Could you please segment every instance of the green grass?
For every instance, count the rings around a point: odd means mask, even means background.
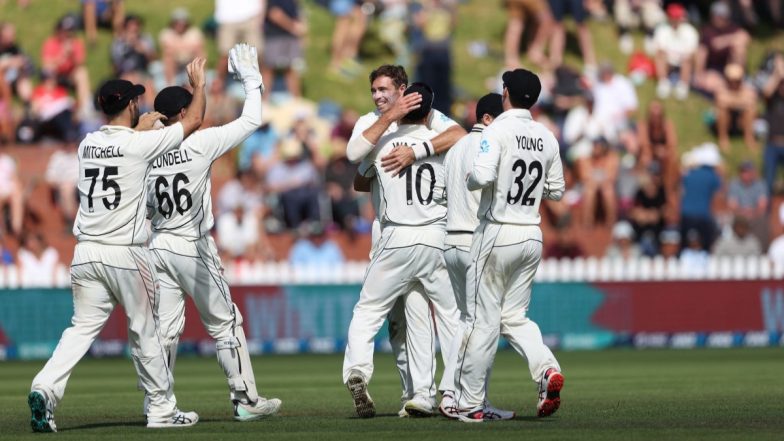
[[[135,390],[136,380],[129,359],[87,359],[78,365],[55,417],[60,431],[58,439],[115,439],[142,436],[159,439],[239,439],[243,438],[344,440],[353,439],[435,439],[468,440],[476,439],[597,440],[778,440],[784,432],[781,399],[784,394],[784,379],[780,373],[784,356],[781,348],[761,349],[691,350],[619,350],[557,353],[566,377],[562,408],[552,418],[535,419],[536,390],[523,361],[511,351],[498,353],[490,393],[494,405],[518,411],[516,420],[478,425],[464,424],[439,417],[427,419],[398,419],[399,385],[391,356],[376,356],[377,372],[370,385],[380,416],[369,420],[354,419],[351,398],[340,382],[341,355],[268,356],[254,359],[257,380],[266,396],[279,396],[284,402],[280,415],[263,421],[240,423],[232,421],[227,388],[214,358],[180,358],[176,370],[176,390],[181,408],[196,410],[202,419],[195,428],[154,431],[145,429],[141,412],[141,393]],[[43,362],[6,362],[0,370],[0,433],[7,439],[41,439],[41,435],[30,433],[26,396],[31,380]]]

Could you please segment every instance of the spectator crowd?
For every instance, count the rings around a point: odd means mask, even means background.
[[[569,188],[563,202],[544,205],[546,228],[557,233],[545,257],[576,257],[590,254],[625,259],[652,256],[679,257],[698,263],[708,255],[758,255],[770,249],[771,256],[780,256],[780,167],[784,162],[784,54],[771,50],[760,65],[751,65],[748,48],[759,29],[780,29],[783,23],[781,0],[682,0],[506,0],[502,60],[504,70],[525,66],[539,73],[545,89],[533,113],[558,135]],[[111,75],[145,85],[147,92],[140,102],[142,111],[151,110],[155,92],[169,85],[187,85],[186,63],[207,53],[207,40],[214,38],[219,55],[209,87],[207,126],[222,125],[238,116],[243,91],[227,73],[227,50],[239,40],[258,46],[266,86],[262,126],[235,151],[232,176],[217,192],[215,236],[225,259],[253,261],[282,260],[303,264],[332,263],[345,259],[334,238],[340,234],[350,245],[359,236],[369,234],[373,213],[367,195],[353,190],[355,167],[344,153],[359,112],[328,102],[310,102],[301,77],[308,64],[304,53],[311,29],[301,0],[214,0],[214,15],[208,23],[194,23],[187,8],[168,9],[169,21],[163,29],[150,29],[124,0],[81,0],[80,10],[56,20],[38,55],[24,52],[18,38],[18,24],[0,21],[0,144],[50,145],[49,164],[43,178],[64,225],[72,223],[77,209],[75,147],[83,134],[103,124],[92,100],[100,79],[90,77],[85,53],[95,47],[99,32],[111,33]],[[434,107],[470,128],[475,101],[455,93],[453,39],[459,18],[457,0],[315,0],[335,20],[324,76],[342,82],[366,82],[367,67],[360,47],[371,31],[387,46],[396,63],[405,66],[414,80],[428,83],[435,91]],[[13,159],[0,149],[0,202],[4,207],[0,221],[5,262],[14,261],[28,268],[57,260],[26,208],[25,191]],[[688,124],[706,124],[704,144],[683,146],[667,106],[689,99],[704,100],[710,110]],[[596,51],[590,20],[615,24],[618,50],[626,59],[623,70],[604,59],[606,51]],[[287,231],[297,238],[289,253],[274,249],[270,237]],[[585,238],[604,231],[611,237],[607,249],[586,251]],[[574,30],[581,62],[566,62],[567,34]],[[644,102],[638,91],[646,81],[654,85],[656,99]],[[746,158],[738,166],[729,167],[727,158]]]

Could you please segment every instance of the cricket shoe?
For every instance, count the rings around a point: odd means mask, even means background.
[[[484,417],[483,408],[479,407],[474,409],[465,411],[459,410],[457,414],[457,419],[463,422],[470,423],[480,423],[484,421]]]
[[[195,425],[199,419],[197,412],[184,412],[177,410],[173,416],[155,422],[148,417],[147,428],[170,428],[189,427]]]
[[[458,411],[457,404],[451,391],[447,391],[442,395],[442,399],[439,406],[439,412],[445,417],[451,419],[458,419]]]
[[[349,376],[346,384],[354,402],[356,413],[361,418],[371,418],[375,416],[376,412],[374,403],[368,391],[367,383],[363,375],[356,371],[352,371]]]
[[[33,432],[57,432],[53,414],[53,406],[50,400],[47,399],[44,392],[37,390],[32,390],[28,396],[28,402],[31,412],[31,425]]]
[[[485,402],[483,413],[483,419],[486,421],[490,421],[509,420],[513,419],[516,415],[515,411],[510,411],[497,408],[493,406],[488,402]]]
[[[413,398],[405,403],[404,408],[410,417],[420,418],[427,417],[431,417],[435,415],[435,412],[433,400],[417,395]]]
[[[400,411],[398,413],[398,417],[401,418],[407,418],[410,416],[407,411],[404,404]]]
[[[258,419],[276,414],[279,410],[282,404],[282,400],[275,398],[268,399],[260,397],[253,405],[250,405],[239,402],[234,403],[234,419],[238,421],[249,421]]]
[[[539,399],[537,407],[537,415],[540,417],[550,416],[557,411],[560,405],[560,392],[564,383],[564,376],[554,368],[550,368],[546,372],[539,384]]]

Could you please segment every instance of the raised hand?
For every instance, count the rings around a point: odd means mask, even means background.
[[[190,85],[192,86],[194,90],[198,88],[203,88],[206,84],[205,69],[206,59],[202,57],[196,57],[193,61],[186,66],[186,70],[188,75]]]
[[[229,52],[229,64],[234,72],[236,77],[241,80],[247,92],[258,88],[264,91],[264,86],[258,63],[258,56],[256,48],[245,43],[241,43],[234,46]]]
[[[158,112],[146,112],[140,116],[137,124],[134,128],[134,130],[139,131],[144,131],[162,128],[163,126],[161,122],[162,121],[168,118],[162,114]]]

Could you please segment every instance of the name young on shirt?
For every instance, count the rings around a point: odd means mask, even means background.
[[[193,161],[189,155],[187,150],[174,150],[176,151],[171,151],[164,154],[155,159],[153,163],[153,168],[155,169],[168,166],[180,164]]]
[[[90,145],[84,147],[83,154],[83,159],[96,159],[113,158],[124,157],[120,150],[122,148],[118,146],[88,146]]]
[[[535,150],[540,152],[543,151],[543,139],[539,138],[532,138],[524,136],[515,136],[518,145],[518,149],[530,150],[531,151]]]

